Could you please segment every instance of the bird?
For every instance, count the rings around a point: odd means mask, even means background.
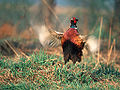
[[[83,54],[82,49],[84,48],[85,42],[81,36],[78,31],[77,27],[76,23],[77,24],[78,19],[77,19],[74,17],[72,17],[70,21],[70,25],[71,23],[70,27],[66,32],[62,33],[50,30],[49,31],[52,35],[61,40],[61,44],[63,52],[65,65],[69,60],[73,60],[72,61],[74,65],[77,61],[80,62],[81,60],[81,58]]]
[[[46,25],[32,25],[32,28],[36,31],[37,31],[39,38],[40,42],[44,48],[48,47],[52,48],[56,47],[61,46],[62,48],[64,59],[65,64],[71,60],[72,60],[74,64],[78,61],[79,62],[81,61],[81,57],[82,57],[84,53],[85,55],[87,50],[87,54],[92,54],[96,53],[100,45],[99,45],[98,41],[95,37],[90,35],[91,36],[87,35],[81,35],[78,31],[77,25],[78,19],[77,19],[74,17],[73,16],[70,20],[70,24],[69,28],[62,33],[63,32],[59,32],[55,30],[51,27],[52,26],[48,24]]]
[[[70,23],[71,23],[70,27],[63,35],[61,39],[61,43],[63,51],[65,64],[71,59],[74,64],[76,63],[76,61],[80,62],[81,61],[81,57],[83,54],[82,49],[84,48],[85,42],[81,37],[80,39],[80,34],[79,33],[76,25],[78,20],[79,19],[77,19],[74,17],[72,18]]]

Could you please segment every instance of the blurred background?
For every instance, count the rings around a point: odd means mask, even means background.
[[[46,48],[44,42],[45,41],[49,39],[49,33],[47,30],[47,26],[51,26],[53,30],[61,32],[64,32],[69,28],[70,24],[70,20],[73,16],[79,19],[78,26],[78,27],[80,34],[85,35],[94,35],[97,39],[99,36],[100,28],[101,16],[103,19],[101,34],[101,51],[106,52],[110,47],[115,39],[115,48],[117,53],[120,54],[119,51],[120,43],[119,38],[120,40],[120,0],[0,0],[0,53],[4,55],[13,55],[11,54],[15,53],[8,49],[9,45],[8,45],[3,41],[8,40],[15,48],[19,48],[25,52],[31,52],[38,49],[42,48]],[[120,57],[116,57],[119,59],[120,61]]]

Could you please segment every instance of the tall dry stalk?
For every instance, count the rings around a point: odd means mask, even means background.
[[[13,51],[18,58],[19,56],[19,54],[18,54],[16,49],[15,48],[12,44],[10,44],[8,40],[5,40],[5,42]]]
[[[108,50],[109,52],[111,41],[111,27],[110,25],[109,36],[108,46]]]
[[[111,49],[110,47],[111,43],[111,26],[110,24],[109,34],[108,47],[108,51],[107,62],[107,66],[108,64],[110,59],[111,51],[110,53]],[[109,51],[109,49],[110,49],[110,50]]]
[[[113,46],[114,48],[114,55],[113,55],[115,60],[116,56],[116,52],[115,47],[115,38],[114,41],[113,41],[111,46],[111,31],[112,19],[111,20],[109,32],[109,36],[108,47],[108,51],[107,62],[107,66],[109,64],[112,52]]]
[[[52,13],[57,21],[59,22],[62,27],[65,26],[60,22],[60,20],[57,15],[56,13],[48,3],[46,0],[42,0],[43,2],[46,6]],[[46,22],[49,27],[47,28],[53,28],[48,24],[50,24],[47,19]],[[61,31],[64,31],[64,29],[62,28],[63,30]]]
[[[58,17],[54,11],[51,7],[46,0],[42,0],[43,2],[53,14],[55,17],[57,21],[58,19],[59,23],[60,21]]]
[[[111,46],[109,52],[108,50],[108,54],[107,65],[110,63],[111,56],[113,47],[115,47],[115,39],[114,39]],[[115,52],[114,50],[114,54],[115,56]]]
[[[100,46],[101,36],[102,29],[103,21],[103,17],[101,17],[100,24],[100,29],[98,42]],[[100,47],[98,47],[98,57],[97,61],[98,59],[98,64],[99,64],[100,52]]]
[[[98,41],[99,45],[100,45],[101,37],[102,28],[103,24],[103,17],[101,17],[100,22],[100,26],[99,37]],[[98,65],[100,61],[99,62],[100,56],[100,46],[98,48],[98,53],[97,57],[98,55],[97,59],[97,63],[95,67],[94,66],[94,70]]]

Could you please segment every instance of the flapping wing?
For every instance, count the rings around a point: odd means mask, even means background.
[[[46,46],[47,45],[49,47],[56,47],[60,45],[61,45],[61,38],[63,37],[63,33],[52,30],[49,29],[48,32],[49,30],[50,35],[46,41],[44,42]]]
[[[63,33],[54,31],[55,30],[50,29],[47,27],[45,26],[47,25],[41,25],[37,24],[39,25],[33,25],[32,28],[35,32],[36,30],[36,32],[38,35],[39,40],[43,47],[56,47],[60,45],[61,44],[61,40],[60,40],[63,35]]]
[[[64,33],[59,32],[52,30],[48,29],[48,30],[52,36],[56,37],[57,39],[61,39],[62,38]]]
[[[79,35],[80,38],[83,39],[84,42],[86,42],[84,48],[85,50],[86,48],[87,52],[92,53],[98,52],[97,51],[100,46],[99,42],[98,44],[98,39],[93,36],[83,35]]]

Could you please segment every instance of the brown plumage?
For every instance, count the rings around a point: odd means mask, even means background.
[[[65,64],[71,59],[73,61],[74,65],[77,61],[80,62],[81,60],[82,54],[83,56],[82,50],[84,46],[85,42],[84,41],[81,37],[81,36],[78,32],[76,24],[78,20],[78,18],[77,20],[74,16],[71,20],[71,24],[69,29],[64,33],[60,33],[55,31],[49,30],[50,33],[57,38],[61,40],[61,43],[63,51]]]
[[[69,28],[64,34],[61,40],[61,42],[63,50],[65,65],[69,60],[70,58],[72,60],[75,65],[76,61],[80,62],[81,61],[81,57],[83,53],[82,52],[83,47],[84,47],[85,42],[79,37],[79,33],[78,33],[77,29],[73,28]]]

